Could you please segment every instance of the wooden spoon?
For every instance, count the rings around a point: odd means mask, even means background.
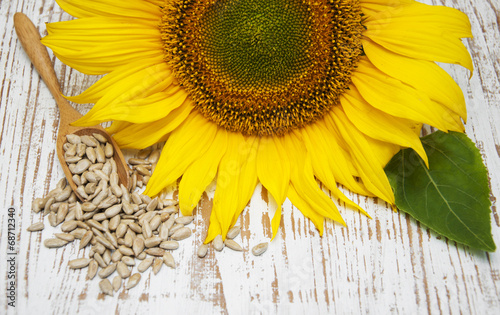
[[[41,39],[39,32],[29,18],[24,13],[16,13],[14,16],[14,24],[17,34],[24,49],[35,68],[49,89],[55,99],[59,109],[60,115],[60,122],[56,145],[58,157],[68,182],[79,199],[83,201],[85,199],[76,192],[77,187],[72,178],[73,175],[65,162],[63,145],[66,141],[66,135],[70,134],[83,135],[91,135],[95,133],[103,135],[113,147],[114,151],[113,157],[116,163],[120,182],[127,188],[129,184],[129,169],[120,149],[114,140],[102,127],[98,125],[91,127],[77,127],[69,125],[83,116],[77,110],[73,108],[63,96],[50,58],[46,48],[40,41]]]

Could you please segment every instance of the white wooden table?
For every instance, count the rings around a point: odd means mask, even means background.
[[[281,231],[262,257],[254,257],[248,250],[241,253],[228,250],[215,253],[211,250],[205,259],[197,259],[194,249],[202,240],[211,203],[210,198],[204,198],[197,212],[195,237],[181,243],[182,247],[173,253],[178,265],[176,270],[165,267],[155,277],[147,271],[138,286],[129,292],[121,291],[112,298],[99,293],[98,280],[85,281],[85,271],[72,271],[67,268],[68,260],[84,256],[72,245],[56,250],[44,248],[41,240],[51,237],[55,230],[48,225],[42,233],[30,233],[25,230],[31,223],[39,221],[41,215],[30,211],[32,200],[47,193],[63,175],[55,153],[58,113],[51,95],[34,70],[22,49],[13,29],[13,14],[19,11],[26,13],[44,34],[45,23],[71,19],[51,0],[2,0],[0,4],[0,136],[0,313],[39,314],[111,314],[169,313],[188,314],[308,313],[313,314],[335,313],[408,314],[436,313],[471,314],[500,314],[500,251],[490,253],[474,250],[447,240],[423,227],[407,215],[391,211],[385,203],[347,193],[375,218],[370,220],[356,212],[340,207],[348,228],[328,222],[323,239],[311,224],[289,202],[285,202]],[[469,119],[466,128],[467,133],[480,149],[489,171],[493,205],[492,222],[494,240],[500,246],[500,218],[495,204],[500,192],[500,14],[500,0],[426,0],[425,3],[443,4],[460,9],[470,17],[474,38],[465,42],[473,56],[475,71],[470,82],[466,71],[458,67],[446,67],[462,88],[467,100]],[[241,218],[243,233],[236,239],[247,249],[271,236],[269,220],[276,205],[267,202],[268,194],[259,187]],[[17,254],[15,258],[16,294],[16,308],[8,307],[6,296],[9,292],[8,207],[15,206]],[[55,60],[56,70],[65,94],[76,95],[97,80],[74,71]],[[79,105],[77,109],[85,113],[90,107]]]

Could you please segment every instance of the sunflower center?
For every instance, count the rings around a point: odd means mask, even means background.
[[[295,0],[166,0],[160,29],[164,43],[165,60],[172,68],[180,84],[187,90],[197,109],[209,120],[226,129],[248,135],[281,135],[322,118],[338,101],[339,97],[351,83],[351,74],[362,51],[360,40],[363,29],[361,22],[361,11],[357,0],[319,0],[315,1]]]
[[[305,71],[310,61],[307,55],[310,46],[308,42],[309,28],[307,6],[300,3],[287,4],[280,0],[248,0],[244,1],[222,1],[208,8],[201,22],[201,29],[203,37],[202,48],[206,56],[207,67],[234,88],[253,90],[271,90],[277,87],[282,87]]]

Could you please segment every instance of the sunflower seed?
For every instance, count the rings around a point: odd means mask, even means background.
[[[95,236],[97,242],[101,243],[103,245],[107,248],[111,250],[114,250],[115,248],[112,243],[103,237],[101,236]]]
[[[124,263],[128,266],[135,266],[135,259],[131,257],[127,256],[123,256],[121,260]]]
[[[159,246],[160,248],[168,250],[174,250],[179,248],[179,243],[176,241],[163,241]]]
[[[252,254],[255,256],[259,256],[263,254],[267,249],[268,247],[268,243],[260,243],[252,248]]]
[[[98,268],[98,264],[95,260],[91,260],[88,266],[87,274],[86,279],[89,280],[93,279],[97,273]]]
[[[115,292],[117,292],[120,288],[122,284],[122,277],[121,277],[118,275],[114,277],[112,281],[112,286]]]
[[[91,172],[95,172],[96,170],[100,170],[102,169],[104,164],[102,163],[95,163],[90,166],[88,170]],[[96,179],[98,180],[98,178],[96,175]],[[94,174],[95,176],[95,173]]]
[[[136,233],[142,233],[142,229],[139,225],[134,222],[129,224],[129,228]]]
[[[102,278],[106,278],[113,273],[116,269],[117,264],[115,263],[113,263],[102,269],[98,272],[99,277]]]
[[[61,230],[64,232],[70,232],[75,229],[77,228],[77,224],[75,220],[65,221],[61,226]]]
[[[114,195],[111,195],[109,196],[101,202],[98,206],[99,209],[105,209],[109,208],[113,205],[114,205],[118,202],[118,198]],[[121,210],[121,205],[120,208]]]
[[[77,135],[73,134],[70,134],[66,135],[67,142],[69,142],[71,144],[77,144],[81,143],[81,138]]]
[[[104,279],[99,282],[99,287],[101,291],[102,292],[110,296],[113,296],[113,287],[111,283],[108,279]]]
[[[191,223],[194,219],[194,216],[183,216],[175,219],[175,223],[180,224],[187,225]]]
[[[241,230],[241,227],[239,226],[233,226],[228,232],[226,237],[230,239],[234,239],[237,235],[238,236]]]
[[[175,224],[174,226],[169,229],[169,235],[171,236],[176,232],[182,228],[184,228],[184,225],[182,224]]]
[[[82,156],[85,154],[86,149],[86,145],[83,143],[79,143],[77,144],[76,145],[76,154],[81,157]]]
[[[106,159],[105,154],[101,146],[97,146],[95,149],[96,153],[96,156],[97,162],[101,163],[105,163]]]
[[[94,172],[95,174],[98,178],[107,182],[109,181],[109,177],[108,176],[104,171],[100,170],[95,170]]]
[[[177,241],[185,239],[191,236],[192,233],[190,228],[184,227],[176,231],[171,237],[173,240],[177,240]]]
[[[106,218],[106,217],[105,213],[100,212],[93,215],[92,219],[98,222],[104,221]],[[106,228],[106,226],[105,228],[103,224],[103,229],[105,230]]]
[[[96,229],[101,231],[105,231],[105,229],[102,225],[102,224],[93,219],[90,219],[86,221],[86,224],[88,224],[88,226],[92,228],[96,228]]]
[[[106,143],[104,150],[104,153],[107,158],[111,158],[113,155],[114,151],[112,145],[110,143]]]
[[[206,244],[202,244],[198,249],[197,253],[198,257],[202,258],[205,257],[208,251],[208,245]]]
[[[84,236],[87,231],[86,229],[82,228],[78,228],[70,232],[76,239],[80,239],[81,240]],[[78,222],[77,223],[78,225]]]
[[[225,242],[225,246],[233,250],[237,251],[241,251],[243,250],[241,246],[235,241],[231,239],[226,238]]]
[[[100,253],[96,252],[95,251],[94,257],[93,255],[94,260],[98,263],[101,268],[103,268],[107,267],[107,265],[103,259]]]
[[[52,238],[50,239],[46,239],[44,242],[45,247],[50,248],[58,248],[63,246],[67,244],[69,242],[60,239],[58,238]]]
[[[125,279],[129,277],[131,275],[131,271],[125,263],[121,261],[117,262],[117,271],[121,278]]]
[[[67,233],[55,233],[55,235],[56,237],[65,241],[70,242],[74,241],[75,237],[71,234]]]
[[[135,273],[129,278],[127,283],[125,287],[126,289],[130,289],[136,286],[139,282],[141,278],[141,274],[139,273]]]
[[[148,162],[151,163],[157,163],[159,159],[160,155],[160,150],[154,150],[150,155],[148,158]]]
[[[134,254],[136,257],[142,252],[143,252],[145,246],[144,241],[140,238],[136,238],[133,242],[133,250]]]
[[[57,224],[58,224],[64,221],[64,219],[68,213],[68,204],[66,203],[61,203],[57,211],[56,220]]]
[[[149,248],[144,251],[147,254],[153,256],[161,257],[162,256],[165,254],[165,250],[157,247],[152,247],[154,248]]]
[[[150,164],[150,162],[143,159],[134,158],[130,158],[128,161],[129,164],[134,165]]]
[[[122,245],[118,247],[119,252],[123,254],[125,256],[132,256],[134,255],[134,251],[130,248],[123,245]]]
[[[111,251],[108,249],[107,249],[102,256],[103,259],[105,263],[109,265],[111,262]]]
[[[80,269],[88,266],[89,264],[92,260],[87,258],[80,258],[76,259],[69,261],[68,265],[70,269]]]
[[[153,237],[148,238],[144,241],[145,247],[149,248],[157,246],[162,242],[162,240],[161,238],[157,236],[153,236]]]
[[[114,262],[118,262],[122,259],[123,255],[119,250],[115,250],[111,256],[111,261]]]
[[[53,227],[57,226],[57,220],[56,216],[52,211],[48,216],[48,220],[49,224]]]
[[[123,245],[127,246],[128,247],[132,247],[134,240],[134,234],[131,234],[134,232],[129,229],[125,235],[125,237],[123,239]]]
[[[160,270],[163,264],[163,259],[161,258],[155,258],[154,260],[152,269],[154,274],[156,275]]]
[[[44,223],[42,222],[37,222],[31,225],[27,228],[27,231],[33,232],[36,231],[40,231],[44,229]]]
[[[69,155],[67,156],[65,156],[65,162],[68,163],[75,163],[79,162],[82,158],[83,157],[76,156],[72,155],[74,156]]]
[[[141,253],[137,256],[135,258],[140,260],[144,260],[145,259],[147,254],[145,253],[147,252],[143,252]]]
[[[142,273],[148,269],[152,264],[153,262],[153,258],[146,258],[137,266],[137,270]]]
[[[86,155],[87,159],[88,159],[93,163],[95,163],[97,158],[96,157],[95,149],[92,147],[87,147],[86,150]]]
[[[213,244],[214,249],[221,252],[224,247],[224,243],[222,239],[222,237],[220,234],[216,236],[212,242]]]
[[[78,162],[75,166],[72,171],[73,174],[81,174],[89,168],[92,163],[87,159],[83,159],[79,161]]]
[[[108,141],[105,136],[101,135],[103,134],[96,133],[94,133],[92,134],[95,139],[102,143],[106,143]]]
[[[141,204],[142,202],[142,200],[140,196],[137,192],[133,192],[131,195],[132,201],[136,204]]]
[[[166,265],[172,268],[176,268],[175,260],[170,252],[165,252],[163,256],[163,260],[165,264]]]
[[[47,200],[43,198],[38,198],[34,200],[32,204],[32,210],[36,213],[40,212],[43,208],[44,207]]]

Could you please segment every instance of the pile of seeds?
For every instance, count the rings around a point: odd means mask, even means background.
[[[88,267],[87,279],[93,279],[96,274],[102,279],[99,284],[101,291],[111,296],[120,289],[124,280],[128,278],[125,288],[130,289],[138,284],[144,271],[151,267],[154,274],[159,272],[163,264],[175,269],[176,264],[170,251],[179,248],[179,242],[191,236],[192,232],[188,225],[194,220],[194,216],[179,216],[178,201],[157,197],[153,199],[138,192],[148,181],[158,161],[160,150],[148,148],[141,151],[128,161],[131,167],[129,188],[118,182],[117,166],[113,158],[113,147],[99,133],[92,136],[67,135],[68,142],[64,144],[65,156],[79,195],[86,199],[80,202],[65,178],[61,179],[54,190],[50,191],[46,197],[35,199],[32,209],[37,213],[42,211],[51,226],[60,226],[61,233],[56,233],[54,238],[44,240],[44,245],[49,248],[59,248],[79,238],[79,250],[91,245],[88,256],[72,260],[68,263],[71,269],[79,269]],[[220,235],[213,240],[213,248],[219,251],[225,246],[241,252],[242,248],[234,239],[240,232],[240,228],[236,225],[229,232],[225,243]],[[261,255],[267,248],[267,242],[254,247],[252,251],[253,255]],[[28,231],[40,231],[45,227],[42,221],[29,226]],[[207,254],[208,244],[199,246],[197,254],[202,258]],[[107,278],[116,271],[117,275],[111,281]],[[137,273],[132,274],[135,265]],[[136,259],[141,261],[136,267]]]

